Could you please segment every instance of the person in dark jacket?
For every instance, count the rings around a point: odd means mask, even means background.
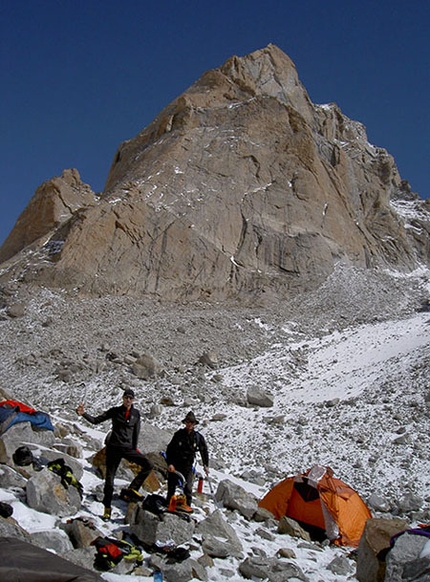
[[[127,388],[123,394],[123,404],[109,409],[98,416],[93,416],[85,412],[83,403],[79,405],[76,412],[92,424],[99,424],[107,420],[112,420],[112,429],[106,445],[106,473],[103,502],[105,507],[103,519],[108,521],[111,516],[111,506],[114,484],[114,478],[120,463],[123,458],[140,466],[141,470],[133,480],[129,487],[130,497],[138,498],[142,496],[137,492],[152,469],[152,463],[137,448],[140,429],[140,412],[133,405],[135,395],[133,390]]]
[[[185,479],[184,488],[184,492],[188,507],[182,508],[191,511],[193,475],[193,465],[197,451],[201,452],[200,453],[205,473],[209,475],[209,460],[208,449],[204,438],[202,434],[194,429],[198,422],[194,414],[191,410],[183,420],[185,427],[175,432],[166,450],[166,459],[168,467],[168,481],[167,502],[168,506],[175,491],[178,481],[177,472],[181,473]]]

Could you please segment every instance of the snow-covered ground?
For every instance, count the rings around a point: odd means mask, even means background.
[[[181,421],[190,408],[201,421],[199,427],[208,442],[213,463],[212,480],[215,487],[222,479],[233,479],[259,498],[284,477],[301,472],[317,463],[330,466],[336,475],[357,490],[366,501],[374,493],[386,500],[395,515],[405,494],[413,494],[422,500],[421,510],[412,517],[430,519],[430,311],[417,311],[416,288],[424,298],[430,294],[428,273],[420,273],[418,288],[394,284],[387,295],[386,284],[362,291],[361,305],[357,304],[356,286],[346,293],[347,285],[332,285],[325,300],[313,299],[314,314],[304,300],[302,312],[291,309],[220,310],[216,308],[148,310],[148,304],[108,302],[72,304],[52,292],[29,300],[25,318],[1,322],[3,358],[1,365],[4,385],[14,396],[50,412],[54,419],[74,423],[101,443],[109,426],[97,430],[75,415],[74,406],[85,397],[88,411],[95,413],[119,402],[122,386],[133,385],[138,395],[136,403],[146,422],[171,432],[180,427]],[[244,555],[255,553],[255,548],[269,556],[275,556],[280,548],[291,548],[296,556],[294,560],[311,582],[355,581],[355,563],[349,549],[307,543],[272,531],[270,536],[262,537],[261,525],[222,509],[244,545]],[[140,352],[149,351],[162,360],[165,373],[155,380],[137,380],[123,363],[103,368],[94,361],[109,352],[105,343],[120,359],[138,345]],[[86,458],[94,452],[86,444],[83,482],[86,496],[80,515],[89,517],[107,534],[118,532],[123,526],[124,502],[116,501],[113,522],[105,525],[100,519],[102,504],[87,496],[101,481],[94,475]],[[16,520],[29,532],[51,530],[57,526],[54,518],[29,509],[15,490],[0,490],[0,500],[12,503]],[[215,566],[209,570],[209,579],[215,582],[244,580],[237,572],[238,561],[215,559]],[[94,362],[63,382],[55,372],[63,360]],[[247,404],[247,389],[257,387],[273,396],[273,406],[263,408]],[[213,370],[196,365],[200,352],[210,349],[219,354],[219,366]],[[217,508],[208,494],[196,500],[195,519],[200,519]],[[350,563],[350,573],[341,576],[327,567],[340,554]],[[126,582],[130,577],[107,573],[102,576],[111,582]],[[158,406],[162,398],[170,397],[172,406]],[[331,296],[336,286],[337,300]],[[139,582],[148,577],[132,577]]]

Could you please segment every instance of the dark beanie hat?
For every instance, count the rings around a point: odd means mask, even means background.
[[[130,388],[124,389],[123,396],[132,396],[130,397],[135,398],[135,394],[133,390]]]

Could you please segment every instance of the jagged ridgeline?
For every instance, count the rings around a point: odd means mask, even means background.
[[[243,57],[232,57],[220,67],[207,72],[160,113],[152,123],[132,139],[121,144],[114,157],[104,192],[96,196],[75,170],[68,170],[40,186],[0,250],[2,280],[13,278],[54,287],[77,290],[84,295],[107,294],[154,295],[167,300],[278,297],[285,297],[318,286],[339,262],[365,268],[390,267],[407,272],[424,263],[430,265],[430,210],[428,202],[421,200],[400,177],[393,158],[383,149],[368,143],[364,126],[345,117],[336,105],[314,105],[299,80],[294,64],[278,47],[271,45]]]

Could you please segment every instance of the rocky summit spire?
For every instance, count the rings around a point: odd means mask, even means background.
[[[152,294],[168,300],[212,298],[218,300],[234,297],[284,296],[317,286],[332,272],[337,261],[362,267],[394,267],[408,272],[421,262],[430,264],[429,205],[411,193],[408,184],[401,180],[394,161],[386,151],[368,143],[364,126],[345,117],[336,105],[313,105],[299,79],[294,64],[278,47],[271,45],[244,57],[231,57],[219,68],[206,72],[201,78],[163,110],[150,125],[132,139],[121,144],[112,164],[103,194],[97,199],[84,188],[85,197],[39,229],[40,235],[27,240],[15,232],[23,228],[20,219],[9,237],[22,242],[11,245],[6,241],[0,252],[2,261],[15,254],[3,270],[3,277],[16,276],[48,285],[77,289],[86,294]],[[413,231],[399,213],[399,199],[415,206],[417,212]],[[14,254],[31,243],[34,253]],[[34,198],[25,212],[31,214]]]

